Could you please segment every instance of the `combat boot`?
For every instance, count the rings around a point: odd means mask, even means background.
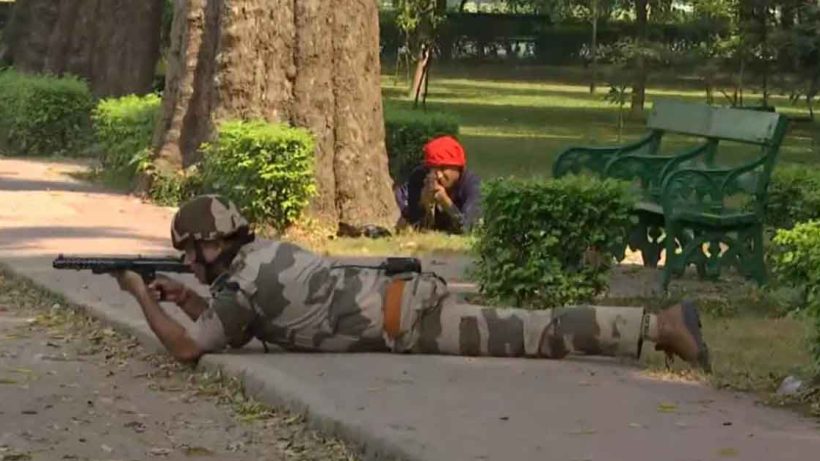
[[[657,338],[655,349],[666,352],[668,362],[676,355],[692,365],[701,368],[707,372],[711,372],[711,366],[708,347],[703,340],[701,330],[701,323],[696,305],[691,301],[684,301],[657,314]]]

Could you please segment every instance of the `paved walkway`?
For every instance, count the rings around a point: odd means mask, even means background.
[[[219,366],[242,377],[250,393],[267,402],[307,412],[310,421],[320,429],[338,435],[359,446],[367,459],[458,460],[586,460],[673,461],[735,459],[777,461],[816,459],[820,441],[817,424],[788,412],[759,406],[749,396],[720,391],[692,383],[664,382],[644,377],[636,367],[607,360],[517,360],[446,357],[393,356],[386,354],[263,354],[253,346],[241,352],[204,356],[200,366]],[[134,254],[168,254],[168,222],[174,210],[144,204],[136,199],[79,183],[64,174],[78,166],[0,158],[0,260],[20,273],[84,306],[94,315],[132,333],[149,347],[159,347],[133,300],[119,292],[109,277],[51,269],[51,260],[59,253]]]

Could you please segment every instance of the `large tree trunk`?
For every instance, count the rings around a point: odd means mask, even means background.
[[[151,91],[155,67],[158,59],[163,0],[17,0],[5,34],[9,48],[8,57],[15,68],[22,71],[60,75],[69,74],[80,76],[88,81],[94,94],[98,96],[117,96],[133,93],[147,93]]]
[[[634,77],[631,102],[631,113],[636,116],[644,111],[645,95],[647,80],[647,62],[642,56],[638,57],[634,71]],[[648,37],[648,0],[635,0],[636,16],[636,23],[638,27],[639,43],[645,44]]]
[[[162,117],[155,133],[155,166],[165,170],[190,166],[200,160],[199,145],[212,138],[219,121],[260,117],[272,122],[285,122],[310,129],[317,141],[316,172],[319,193],[312,205],[313,216],[331,222],[342,221],[356,226],[367,223],[393,225],[398,215],[390,184],[385,147],[378,49],[378,14],[375,1],[366,0],[176,0]]]

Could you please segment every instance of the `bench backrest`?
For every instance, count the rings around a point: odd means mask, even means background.
[[[779,128],[783,121],[783,117],[777,113],[709,106],[710,105],[667,99],[655,100],[647,122],[648,128],[665,132],[704,137],[713,139],[734,141],[778,148],[784,134]]]
[[[746,172],[739,175],[733,175],[732,185],[739,190],[756,195],[758,207],[764,207],[768,195],[767,190],[780,148],[788,128],[788,118],[776,113],[718,107],[675,100],[657,100],[646,124],[651,130],[704,137],[714,141],[734,141],[759,146],[762,156],[748,164],[754,169],[739,168]]]

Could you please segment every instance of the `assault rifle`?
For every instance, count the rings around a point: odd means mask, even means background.
[[[61,254],[53,261],[53,269],[80,270],[90,270],[95,274],[111,273],[124,270],[133,271],[141,275],[146,284],[154,280],[157,272],[192,273],[188,265],[184,264],[182,257],[107,257],[67,257]]]

